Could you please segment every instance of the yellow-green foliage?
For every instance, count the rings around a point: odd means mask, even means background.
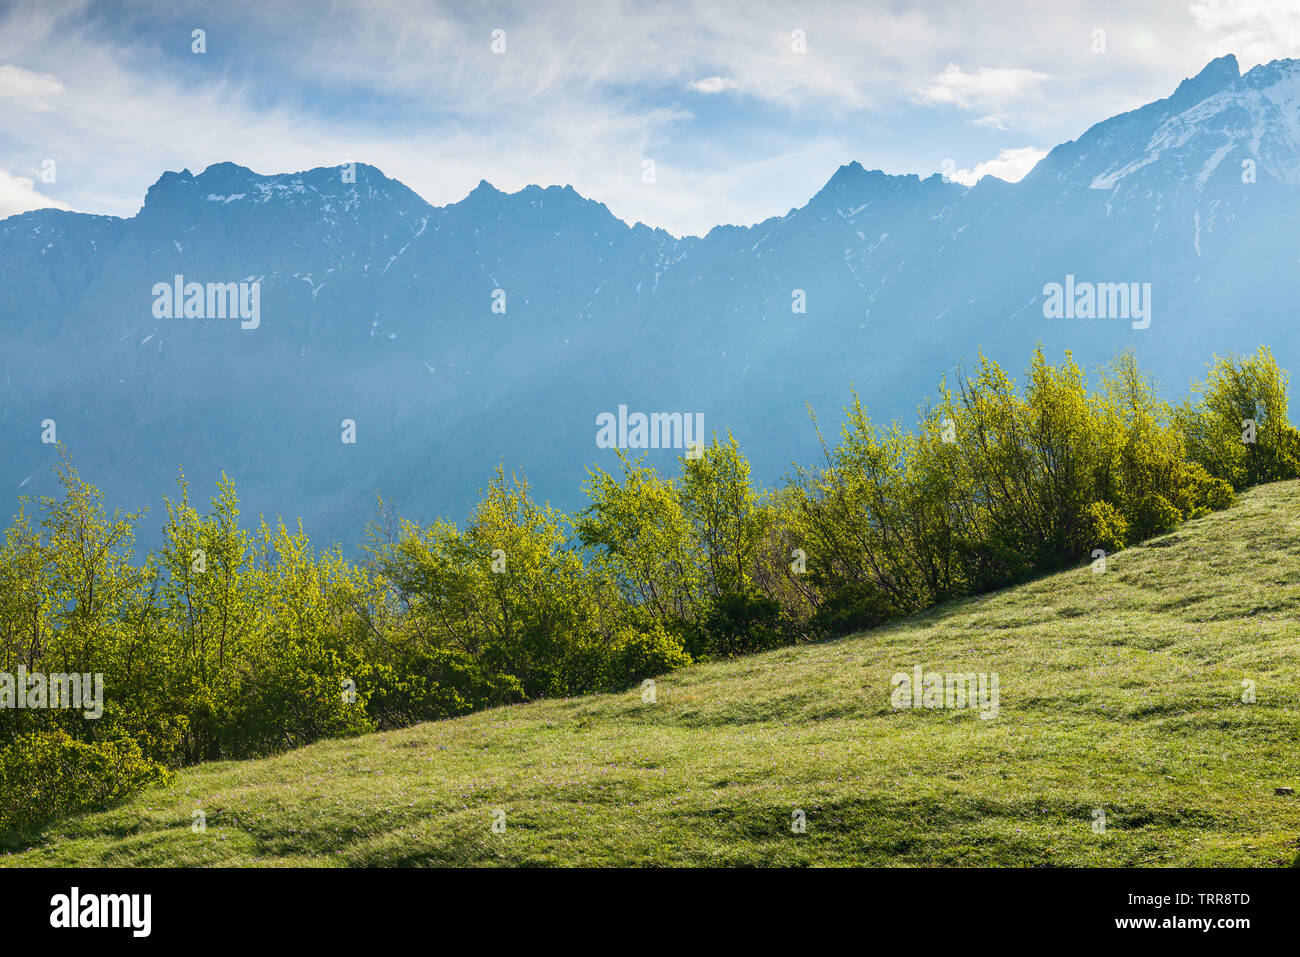
[[[77,740],[60,729],[18,736],[0,751],[0,832],[19,830],[85,810],[101,809],[143,788],[169,781],[173,773],[145,757],[137,742],[126,735],[89,743]]]
[[[1237,489],[1267,482],[1300,477],[1300,435],[1288,420],[1289,375],[1278,367],[1270,349],[1262,345],[1253,356],[1214,358],[1205,381],[1192,384],[1192,392],[1199,397],[1186,402],[1178,411],[1178,424],[1186,438],[1189,457],[1203,466],[1210,475],[1228,482]]]
[[[626,684],[683,663],[681,647],[667,640],[660,630],[631,627],[632,615],[619,596],[620,583],[603,566],[585,564],[576,550],[569,548],[568,517],[532,501],[526,480],[517,477],[508,482],[500,469],[463,531],[443,520],[426,527],[403,521],[394,540],[371,543],[377,574],[405,613],[397,628],[425,652],[449,648],[467,656],[493,684],[516,689],[524,697],[575,694]]]
[[[1023,390],[995,363],[983,356],[974,374],[940,386],[938,402],[923,411],[916,432],[874,426],[855,394],[838,447],[827,451],[824,469],[800,471],[799,479],[816,579],[825,600],[839,594],[879,596],[901,613],[953,597],[999,587],[1087,559],[1093,549],[1113,550],[1230,502],[1230,491],[1188,458],[1173,413],[1128,352],[1101,371],[1095,388],[1068,353],[1059,365],[1051,365],[1039,350],[1034,353]]]
[[[1086,526],[1085,540],[1089,541],[1097,548],[1107,552],[1113,552],[1122,549],[1126,544],[1129,532],[1128,522],[1110,502],[1098,501],[1090,504],[1085,511]]]

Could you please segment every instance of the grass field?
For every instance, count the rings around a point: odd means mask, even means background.
[[[643,703],[641,691],[534,703],[352,740],[325,742],[266,760],[212,764],[183,771],[171,787],[146,793],[122,806],[50,826],[34,841],[3,848],[0,864],[145,866],[636,865],[1199,865],[1288,866],[1300,856],[1300,796],[1274,794],[1278,786],[1300,787],[1300,482],[1248,491],[1238,505],[1111,557],[1104,575],[1083,567],[1000,593],[952,603],[863,635],[687,669],[658,679],[656,704]],[[973,710],[895,710],[890,703],[890,677],[920,664],[929,672],[995,672],[1000,678],[1000,714],[982,721]],[[206,814],[206,834],[191,829],[195,809]],[[806,833],[791,831],[795,810],[805,812]],[[1243,703],[1244,679],[1254,682],[1255,703]],[[503,833],[491,829],[495,810],[505,811]],[[1098,807],[1105,815],[1104,834],[1093,829]]]

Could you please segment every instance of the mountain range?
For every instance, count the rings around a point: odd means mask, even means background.
[[[462,518],[498,464],[527,473],[538,496],[564,507],[580,507],[587,466],[615,467],[615,452],[597,445],[597,417],[626,410],[702,415],[706,433],[735,434],[763,483],[819,455],[809,405],[832,436],[854,386],[876,420],[909,422],[941,376],[985,353],[1019,373],[1036,343],[1092,367],[1130,345],[1170,396],[1181,395],[1212,354],[1271,346],[1282,366],[1300,370],[1300,331],[1292,306],[1300,297],[1300,60],[1274,61],[1244,73],[1229,55],[1213,61],[1167,98],[1107,120],[1051,151],[1019,184],[986,177],[974,186],[843,165],[806,205],[748,227],[720,226],[697,238],[626,223],[566,185],[504,193],[483,182],[460,202],[438,208],[374,167],[359,163],[267,177],[230,163],[161,175],[131,219],[42,209],[0,220],[0,489],[11,500],[52,489],[49,421],[85,476],[124,508],[153,507],[142,537],[156,538],[159,506],[182,464],[196,499],[206,497],[222,470],[237,482],[247,515],[301,517],[314,539],[356,544],[379,493],[412,518]],[[1048,318],[1046,287],[1112,283],[1147,290],[1148,326],[1127,318]],[[158,297],[178,282],[258,284],[258,323],[167,314]],[[648,459],[671,471],[676,452],[657,450]]]

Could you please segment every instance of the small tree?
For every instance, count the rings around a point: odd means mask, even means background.
[[[1263,345],[1253,356],[1214,358],[1205,381],[1192,383],[1192,390],[1200,399],[1187,401],[1178,409],[1177,422],[1186,437],[1188,455],[1214,477],[1226,480],[1237,490],[1261,483],[1300,477],[1300,436],[1288,420],[1289,376],[1278,367],[1270,349]]]

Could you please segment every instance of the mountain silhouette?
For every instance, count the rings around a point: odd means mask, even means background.
[[[614,452],[596,446],[597,416],[631,410],[703,415],[706,432],[734,433],[765,483],[818,454],[808,403],[832,436],[853,385],[877,421],[909,420],[942,376],[984,352],[1018,374],[1036,341],[1091,367],[1130,345],[1171,394],[1182,394],[1212,354],[1271,345],[1283,367],[1300,365],[1298,247],[1300,204],[1300,62],[1279,60],[1240,74],[1235,58],[1223,56],[1160,101],[1104,121],[1050,152],[1019,184],[986,177],[974,186],[843,165],[806,205],[748,227],[719,226],[700,238],[623,222],[567,185],[503,193],[483,181],[462,201],[439,208],[365,163],[264,176],[230,163],[163,174],[129,220],[44,209],[0,220],[0,486],[12,497],[49,492],[56,449],[40,440],[47,419],[87,478],[123,507],[153,506],[143,539],[156,535],[161,495],[170,494],[181,463],[200,501],[223,469],[237,482],[247,515],[302,517],[313,538],[356,544],[379,492],[410,517],[462,517],[498,463],[526,472],[540,497],[577,508],[588,465],[615,466]],[[1068,282],[1149,287],[1150,326],[1138,328],[1127,318],[1045,318],[1045,285]],[[159,317],[155,288],[183,284],[258,284],[260,317],[255,329],[237,318]],[[670,469],[679,451],[652,450],[648,460]],[[355,422],[356,444],[342,442],[343,420]]]

